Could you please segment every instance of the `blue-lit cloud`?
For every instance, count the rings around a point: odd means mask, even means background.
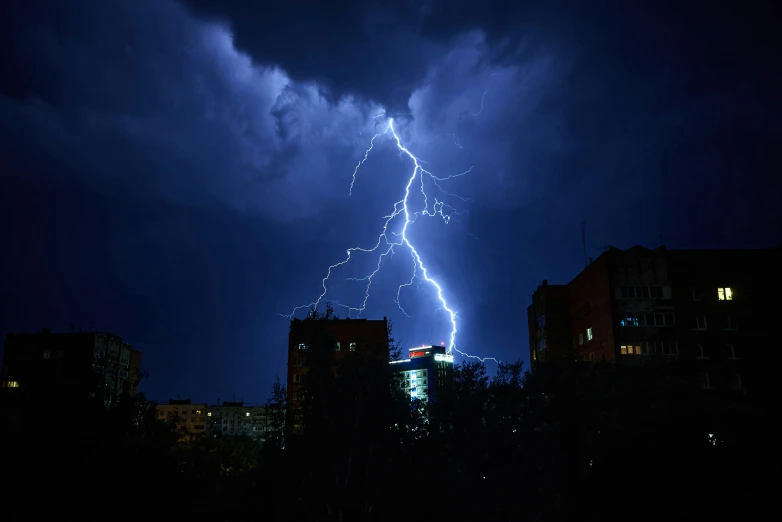
[[[161,390],[204,390],[210,400],[243,390],[258,394],[257,381],[268,382],[282,363],[287,327],[278,314],[319,296],[324,269],[342,259],[349,246],[373,247],[386,217],[401,198],[413,165],[385,135],[357,171],[372,138],[392,116],[402,143],[437,177],[469,173],[428,187],[430,199],[449,204],[449,220],[416,218],[409,237],[458,318],[458,347],[469,353],[512,360],[527,353],[518,323],[529,294],[540,280],[567,281],[583,264],[579,221],[587,219],[588,256],[598,256],[604,245],[651,244],[661,234],[673,245],[707,227],[734,227],[769,217],[770,175],[754,184],[730,181],[733,173],[774,172],[776,125],[773,80],[762,80],[771,46],[751,46],[755,29],[743,31],[742,49],[752,49],[752,60],[732,61],[736,53],[713,53],[709,43],[727,34],[717,21],[691,34],[679,20],[705,16],[671,10],[585,4],[574,11],[555,8],[551,2],[391,2],[387,6],[350,0],[331,10],[314,0],[291,2],[76,0],[53,9],[49,0],[12,0],[0,61],[0,221],[13,225],[0,236],[10,255],[0,257],[0,285],[8,296],[0,311],[0,328],[11,331],[92,321],[137,341]],[[358,255],[330,279],[329,298],[365,309],[362,317],[390,316],[403,346],[448,342],[451,322],[409,251],[385,255],[367,298],[365,277],[377,268],[378,256]],[[732,24],[748,27],[740,16],[728,16]],[[713,213],[714,201],[731,201]]]

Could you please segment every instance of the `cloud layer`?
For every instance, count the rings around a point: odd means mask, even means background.
[[[278,314],[314,299],[327,265],[339,261],[349,246],[371,246],[413,168],[384,136],[358,174],[352,195],[348,194],[354,168],[391,115],[406,145],[439,177],[470,171],[430,192],[460,211],[449,224],[433,219],[417,222],[414,233],[428,266],[440,279],[460,316],[460,346],[477,353],[515,359],[526,351],[516,324],[529,293],[541,279],[566,281],[583,266],[579,221],[587,220],[589,257],[597,256],[605,245],[655,244],[661,234],[671,246],[703,246],[704,231],[728,231],[774,217],[780,129],[779,76],[772,51],[778,38],[771,11],[747,16],[748,9],[666,3],[449,1],[375,2],[263,2],[15,0],[0,6],[0,142],[2,242],[13,254],[0,258],[0,287],[10,290],[0,313],[0,328],[12,331],[90,320],[139,342],[162,394],[202,387],[206,396],[253,389],[260,374],[266,383],[279,367],[287,329]],[[425,284],[402,297],[416,319],[407,321],[393,302],[398,284],[409,279],[410,258],[397,255],[374,285],[367,315],[397,318],[397,336],[405,345],[442,340],[444,319]],[[343,277],[364,274],[377,260],[364,256],[330,288],[333,297],[354,303],[364,291]]]

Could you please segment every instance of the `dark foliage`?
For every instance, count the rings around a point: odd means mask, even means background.
[[[250,517],[265,520],[599,520],[680,518],[702,520],[730,514],[752,519],[764,505],[759,470],[770,456],[770,423],[764,409],[746,396],[702,392],[692,388],[673,366],[625,367],[613,364],[560,363],[540,366],[534,373],[523,373],[521,363],[502,363],[491,378],[482,364],[469,362],[456,366],[451,393],[429,409],[411,403],[395,384],[386,365],[370,365],[358,358],[348,358],[335,372],[322,352],[331,346],[326,327],[311,348],[314,364],[306,382],[305,427],[300,433],[285,433],[286,386],[275,382],[268,404],[273,427],[264,446],[243,438],[207,437],[180,445],[173,427],[157,419],[153,406],[140,397],[125,396],[107,408],[100,397],[81,400],[65,396],[42,403],[39,396],[4,405],[4,467],[6,479],[4,520],[25,520],[50,515],[78,515],[79,519],[120,518],[197,517],[220,522]],[[313,321],[329,321],[329,317],[314,316]]]

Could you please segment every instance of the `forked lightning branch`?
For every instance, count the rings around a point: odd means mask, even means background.
[[[377,263],[372,272],[363,277],[347,279],[366,282],[364,297],[359,306],[350,306],[330,300],[334,304],[358,315],[366,310],[373,278],[381,269],[384,260],[399,249],[407,250],[411,257],[411,278],[398,286],[395,302],[404,314],[409,316],[401,304],[400,297],[403,290],[412,286],[417,279],[429,285],[435,290],[439,305],[438,309],[444,312],[451,325],[448,347],[449,354],[455,352],[465,357],[482,361],[489,360],[497,362],[495,358],[488,357],[484,358],[468,354],[456,348],[457,321],[458,316],[445,297],[442,286],[429,274],[421,256],[408,235],[409,228],[420,217],[440,217],[446,225],[458,211],[436,197],[431,197],[427,194],[425,180],[430,181],[437,189],[439,194],[465,199],[445,191],[439,183],[469,174],[473,167],[464,172],[445,177],[438,177],[423,167],[423,162],[402,144],[391,117],[387,122],[383,130],[372,137],[368,148],[354,170],[349,191],[351,195],[360,169],[376,146],[378,138],[388,137],[394,143],[401,155],[408,157],[412,164],[412,169],[404,188],[404,196],[394,204],[391,212],[383,218],[383,227],[374,245],[366,248],[352,247],[347,249],[345,258],[329,267],[322,281],[322,292],[314,302],[296,307],[287,317],[292,318],[299,310],[317,308],[326,298],[328,291],[328,283],[333,271],[349,263],[354,253],[377,254]],[[411,209],[410,198],[411,192],[419,189],[423,199],[423,208],[415,211]],[[403,219],[400,231],[396,232],[389,229],[396,219]]]

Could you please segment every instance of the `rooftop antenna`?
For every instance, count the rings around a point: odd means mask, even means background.
[[[585,268],[588,266],[587,254],[585,232],[585,220],[583,220],[579,223],[581,223],[582,239],[583,249]]]

